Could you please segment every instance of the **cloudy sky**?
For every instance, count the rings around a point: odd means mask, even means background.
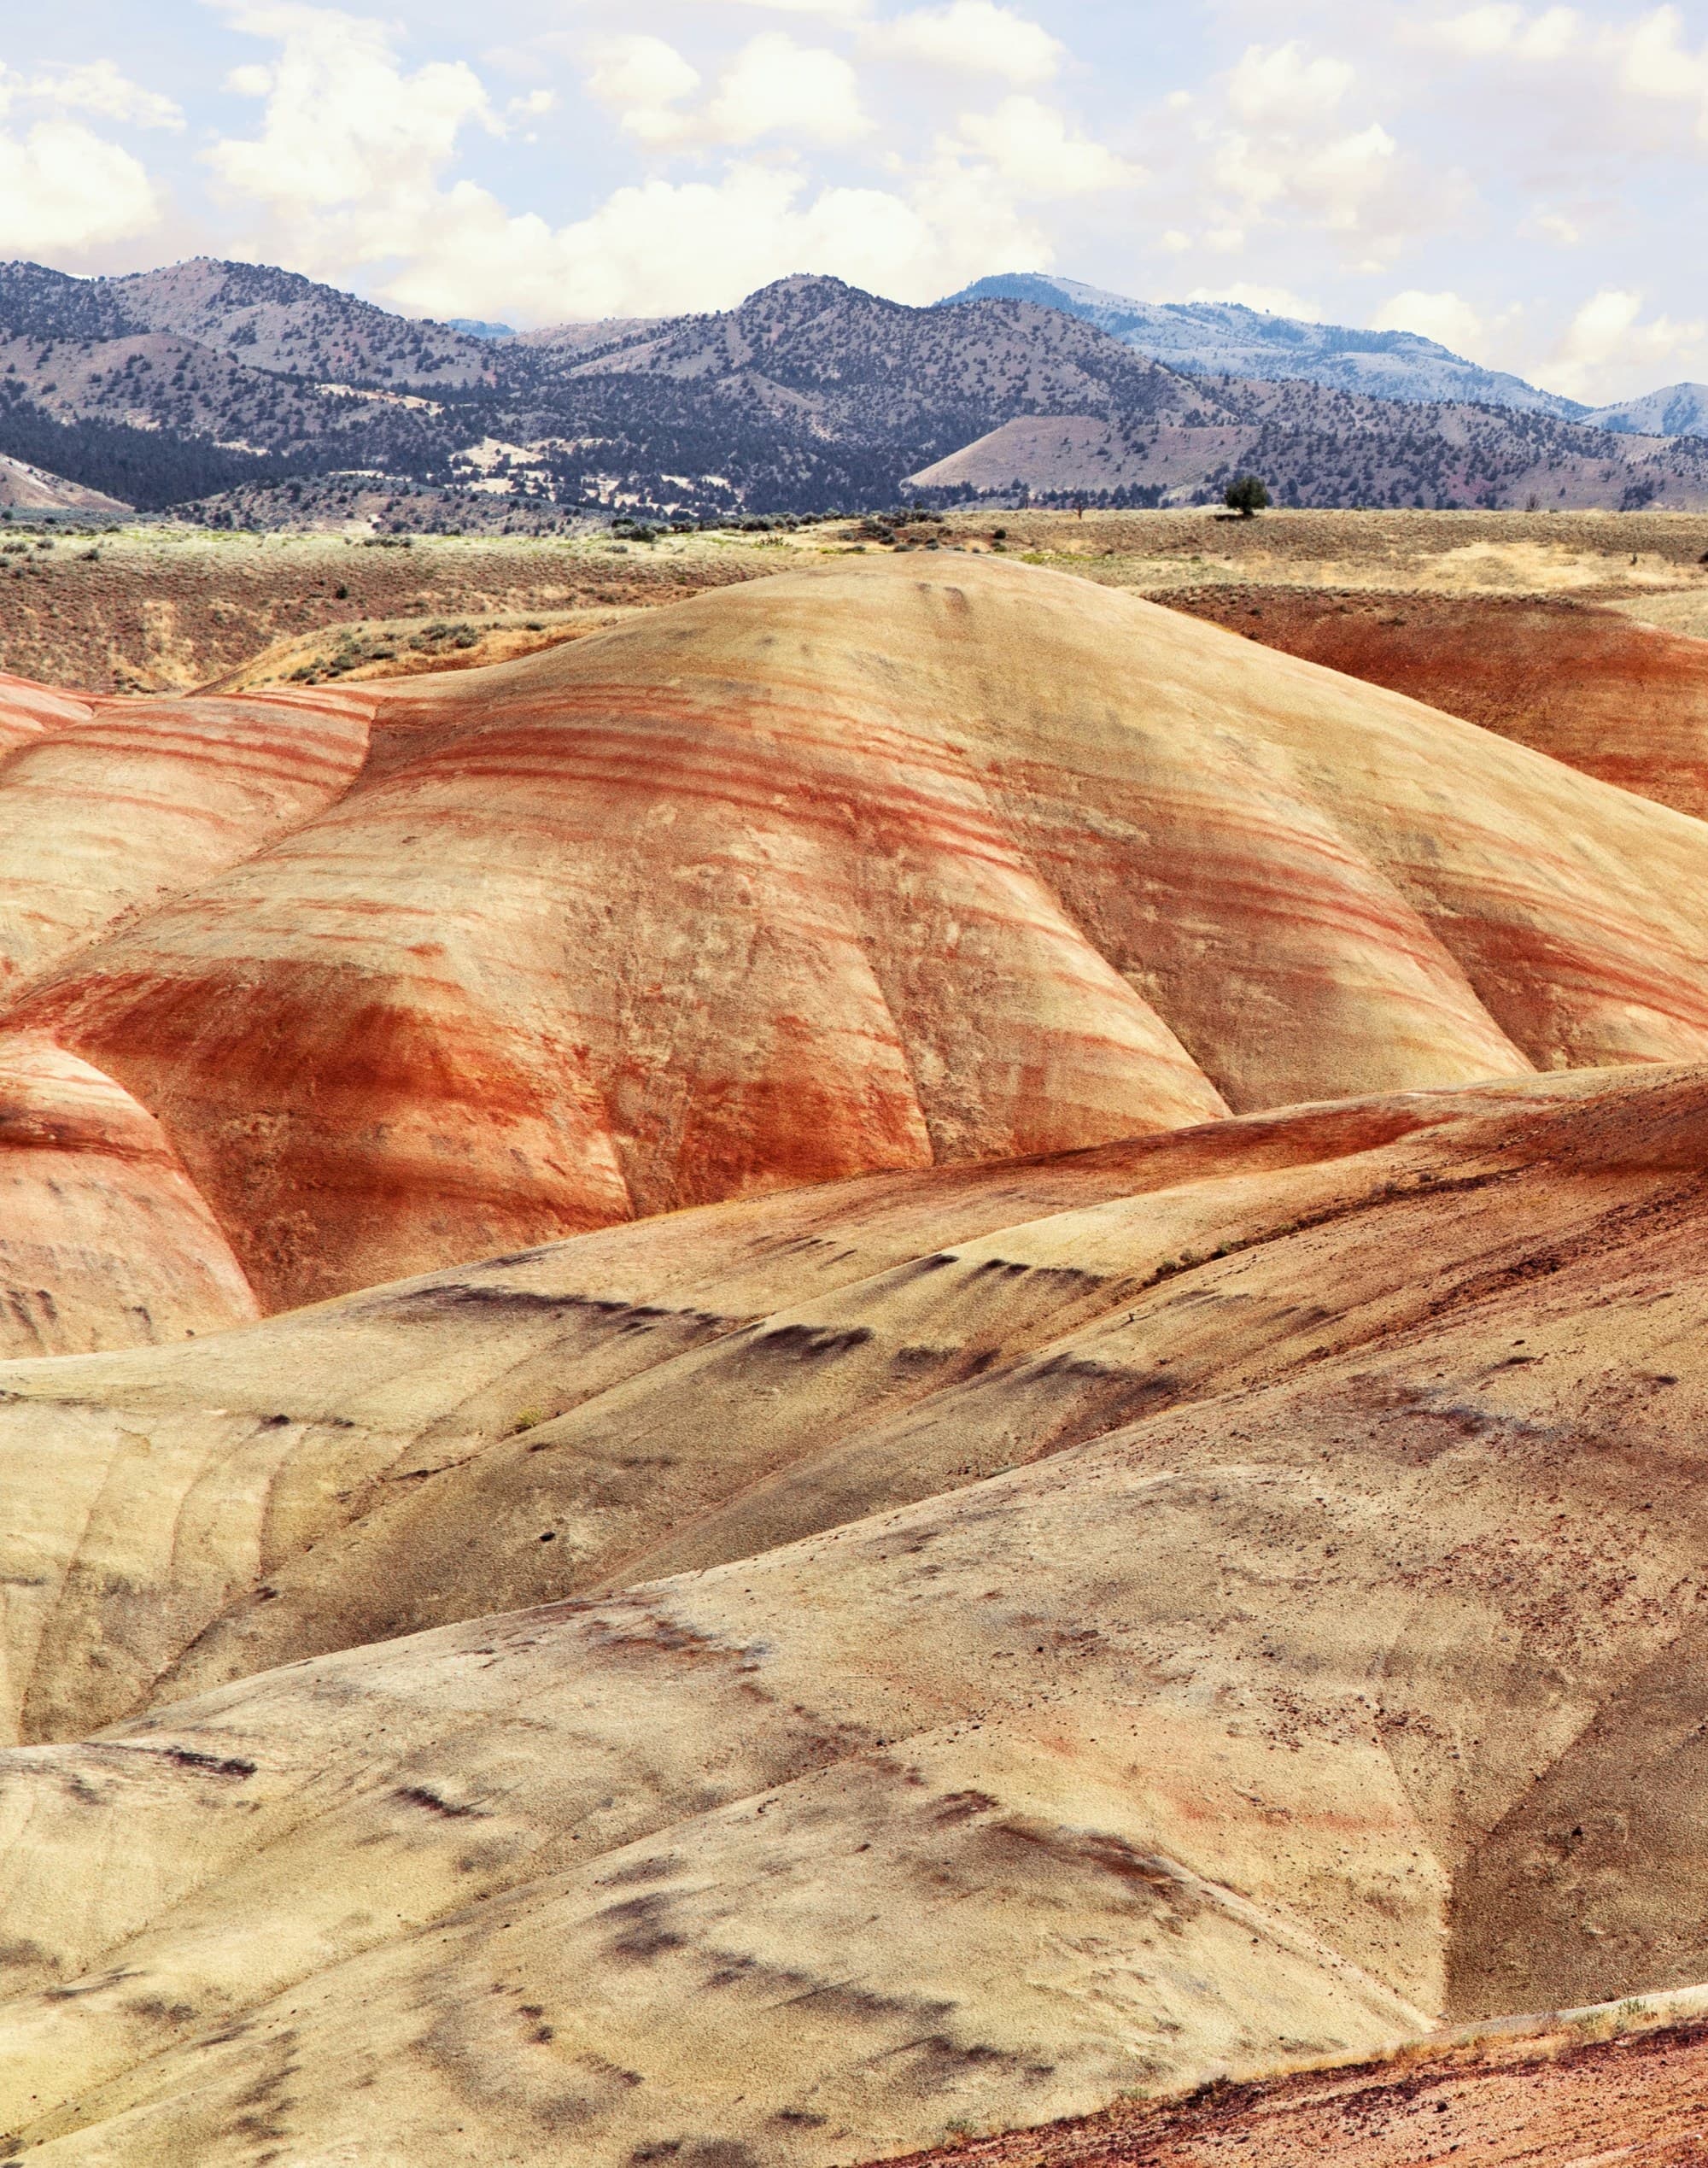
[[[0,55],[0,251],[82,272],[130,270],[203,251],[278,262],[414,313],[539,322],[718,307],[791,270],[828,271],[899,300],[923,302],[991,271],[1045,268],[1148,299],[1220,296],[1334,321],[1412,328],[1577,397],[1604,401],[1708,372],[1708,0],[1685,6],[1523,4],[1515,0],[401,0],[371,9],[280,0],[64,0],[52,8],[10,10]]]

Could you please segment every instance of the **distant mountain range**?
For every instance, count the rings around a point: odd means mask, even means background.
[[[1418,334],[1324,324],[1223,302],[1147,303],[1074,281],[1039,273],[1011,273],[984,278],[939,303],[945,307],[986,298],[1018,298],[1062,309],[1182,373],[1275,380],[1301,379],[1387,400],[1425,403],[1470,401],[1581,420],[1619,432],[1668,436],[1708,435],[1708,386],[1682,383],[1617,405],[1594,408],[1539,388],[1511,373],[1488,369]]]
[[[1625,402],[1596,410],[1594,418],[1600,426],[1617,432],[1671,436],[1708,436],[1708,385],[1682,382]]]
[[[917,309],[826,278],[778,280],[732,310],[673,319],[571,325],[526,334],[409,319],[282,270],[198,260],[123,278],[82,279],[29,264],[0,266],[0,453],[145,509],[191,504],[212,521],[290,524],[364,516],[377,499],[396,526],[540,524],[621,509],[664,519],[875,508],[911,491],[1143,505],[1214,501],[1234,472],[1260,471],[1283,504],[1708,506],[1708,437],[1648,433],[1641,401],[1607,429],[1412,335],[1341,332],[1213,304],[1151,308],[1050,279]],[[1163,360],[1144,349],[1145,325],[1173,342]],[[1424,384],[1454,387],[1452,399],[1421,396]]]
[[[1430,339],[1404,331],[1373,331],[1312,322],[1222,302],[1153,303],[1133,300],[1076,282],[1032,272],[986,277],[950,297],[943,307],[990,298],[1021,299],[1062,310],[1092,324],[1122,343],[1184,373],[1272,380],[1302,379],[1378,398],[1425,403],[1466,401],[1550,414],[1563,419],[1583,419],[1590,411],[1576,402],[1532,386],[1516,376],[1481,367]]]

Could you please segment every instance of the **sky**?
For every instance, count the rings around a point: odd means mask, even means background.
[[[1229,299],[1325,321],[1413,330],[1591,404],[1708,374],[1708,5],[1529,5],[1511,0],[404,0],[373,9],[283,0],[62,0],[54,8],[9,10],[0,41],[0,252],[83,274],[131,271],[203,253],[282,264],[412,313],[538,323],[728,307],[774,277],[827,272],[901,302],[926,303],[986,272],[1043,269],[1149,300]]]

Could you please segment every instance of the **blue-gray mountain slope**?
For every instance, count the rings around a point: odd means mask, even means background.
[[[1404,331],[1374,331],[1315,323],[1223,302],[1154,303],[1131,299],[1073,280],[1032,273],[1006,273],[982,278],[947,299],[951,302],[995,298],[1024,300],[1062,309],[1179,372],[1269,380],[1303,379],[1366,396],[1421,403],[1471,401],[1575,419],[1587,417],[1585,407],[1508,373],[1481,367],[1426,337]]]
[[[1619,433],[1658,436],[1708,436],[1708,384],[1684,382],[1664,387],[1644,396],[1594,410],[1587,419],[1606,429]]]

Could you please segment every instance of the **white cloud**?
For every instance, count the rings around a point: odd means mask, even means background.
[[[965,282],[994,259],[1047,261],[1047,243],[978,178],[942,163],[911,201],[891,190],[828,187],[813,195],[799,173],[744,162],[716,180],[672,184],[661,179],[617,190],[589,217],[554,231],[535,215],[511,216],[487,191],[462,182],[446,192],[418,237],[409,267],[387,290],[401,307],[435,314],[504,313],[536,321],[717,308],[775,278],[803,270],[828,272],[898,297],[925,301]]]
[[[84,123],[64,118],[42,120],[22,136],[0,132],[0,253],[34,257],[81,250],[143,233],[159,222],[162,212],[158,193],[145,168],[129,151],[96,135]]]
[[[991,0],[951,0],[947,6],[912,11],[872,28],[870,42],[875,50],[934,66],[1002,75],[1016,85],[1036,85],[1050,79],[1056,72],[1064,51],[1060,41],[1034,21]]]
[[[592,95],[616,114],[621,125],[646,144],[662,144],[677,139],[686,133],[689,124],[678,105],[699,86],[700,75],[682,55],[664,40],[647,34],[611,39],[596,49],[594,66],[587,83]]]
[[[640,141],[654,147],[747,146],[768,136],[804,138],[820,144],[845,144],[869,133],[871,125],[860,106],[858,78],[849,62],[830,49],[803,46],[786,32],[770,31],[757,35],[736,53],[710,100],[698,111],[684,110],[682,103],[701,85],[699,73],[675,47],[650,34],[610,39],[596,48],[588,88]]]
[[[784,32],[766,32],[755,38],[738,53],[704,115],[703,132],[714,141],[736,145],[747,145],[768,135],[804,136],[817,142],[845,144],[869,132],[872,126],[861,108],[857,76],[847,60],[828,49],[803,47]]]
[[[1539,209],[1533,214],[1521,231],[1535,231],[1561,247],[1576,247],[1583,240],[1583,230],[1576,221],[1562,213]]]
[[[1652,127],[1656,109],[1674,108],[1708,141],[1708,44],[1693,49],[1685,40],[1685,18],[1677,6],[1662,5],[1623,23],[1597,23],[1574,8],[1555,5],[1534,13],[1501,0],[1411,30],[1412,40],[1435,46],[1469,61],[1547,73],[1559,91],[1574,96],[1576,120],[1600,134]]]
[[[1184,297],[1189,302],[1235,304],[1261,312],[1314,321],[1324,319],[1321,306],[1284,288],[1237,282],[1218,289],[1195,287]]]
[[[1535,379],[1552,390],[1592,402],[1606,402],[1653,387],[1668,376],[1677,376],[1688,364],[1700,367],[1708,345],[1708,325],[1700,321],[1677,323],[1663,315],[1644,324],[1641,320],[1642,296],[1634,290],[1604,289],[1581,305],[1551,356],[1535,371]]]
[[[1626,31],[1606,33],[1602,43],[1617,51],[1621,86],[1635,97],[1672,103],[1686,102],[1697,107],[1697,132],[1708,138],[1708,44],[1692,51],[1682,43],[1683,20],[1677,7],[1665,6],[1653,10]]]
[[[866,141],[870,129],[853,66],[838,52],[768,29],[740,44],[711,85],[675,46],[647,35],[605,41],[589,55],[588,89],[656,155],[735,155],[720,173],[684,179],[662,175],[616,189],[588,215],[564,225],[510,211],[488,188],[454,174],[461,132],[471,125],[499,126],[482,81],[462,63],[405,66],[390,26],[291,0],[219,0],[240,26],[275,41],[273,57],[244,72],[243,88],[266,101],[255,134],[217,144],[210,160],[229,196],[250,202],[269,223],[248,247],[319,275],[349,280],[366,265],[386,265],[384,294],[406,309],[536,321],[719,307],[790,271],[826,271],[902,299],[928,300],[1003,261],[1050,263],[1050,238],[1024,212],[1027,200],[1100,189],[1132,178],[1132,169],[1050,108],[1018,93],[920,156],[881,145],[882,186],[816,180],[798,149]]]
[[[1346,62],[1327,56],[1307,60],[1296,40],[1273,49],[1248,47],[1231,74],[1227,88],[1227,105],[1239,120],[1249,126],[1276,126],[1292,133],[1303,126],[1323,123],[1339,106],[1356,79],[1354,68]]]
[[[867,14],[867,0],[732,0],[732,3],[762,9],[770,12],[820,18],[834,21],[856,21]]]
[[[172,99],[128,80],[110,59],[102,58],[33,79],[19,92],[21,97],[66,110],[81,111],[143,128],[181,131],[184,126],[183,109]]]
[[[266,99],[261,132],[254,138],[223,138],[207,155],[218,178],[227,187],[270,207],[287,231],[306,235],[313,229],[307,214],[331,206],[358,205],[366,221],[377,226],[418,209],[465,122],[493,120],[484,88],[466,63],[437,62],[406,74],[396,62],[391,30],[382,23],[287,0],[225,0],[225,10],[238,30],[279,43],[278,58],[266,68],[242,70],[242,89]]]
[[[1380,123],[1373,122],[1363,129],[1324,141],[1290,132],[1266,136],[1239,135],[1226,138],[1217,162],[1217,179],[1240,204],[1247,217],[1299,211],[1333,232],[1354,233],[1377,225],[1379,213],[1395,209],[1393,180],[1398,144]]]
[[[1255,231],[1278,226],[1327,233],[1358,270],[1378,268],[1419,227],[1437,222],[1461,193],[1456,177],[1436,173],[1424,186],[1422,175],[1383,121],[1344,111],[1360,79],[1350,62],[1337,55],[1310,55],[1298,40],[1272,47],[1249,46],[1221,84],[1220,102],[1199,101],[1188,126],[1191,151],[1178,162],[1207,225],[1201,245],[1218,253],[1234,255],[1250,246]]]
[[[1484,347],[1488,334],[1483,320],[1474,307],[1454,291],[1427,291],[1413,289],[1401,292],[1378,308],[1370,319],[1372,329],[1409,331],[1448,347],[1459,354],[1475,356]]]
[[[1569,51],[1579,38],[1579,20],[1575,9],[1559,5],[1531,16],[1520,6],[1510,4],[1480,5],[1440,22],[1421,27],[1415,34],[1448,50],[1476,60],[1511,56],[1532,61],[1559,58]]]
[[[960,140],[987,161],[1002,179],[1026,194],[1046,197],[1073,196],[1129,185],[1143,176],[1110,149],[1073,132],[1060,112],[1027,95],[1016,94],[1007,98],[990,114],[963,114],[959,124]]]

